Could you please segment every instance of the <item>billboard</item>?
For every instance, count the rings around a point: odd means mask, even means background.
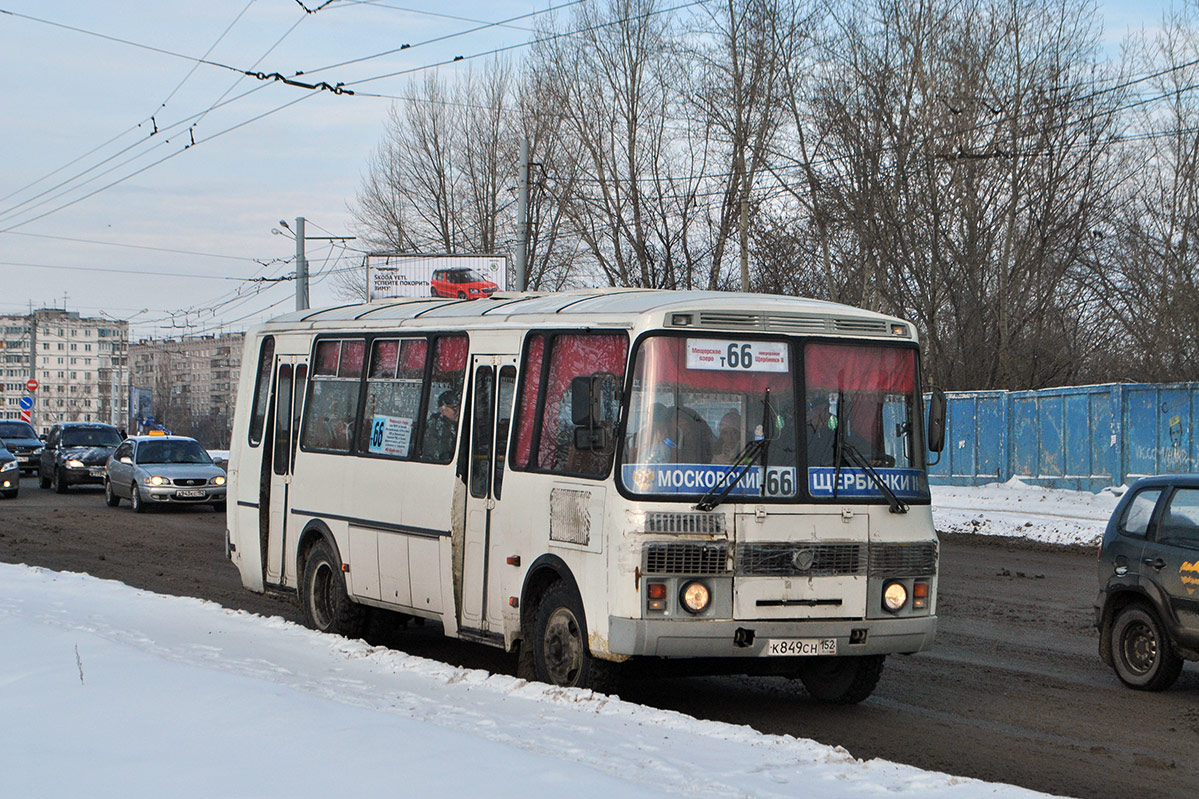
[[[366,256],[368,302],[380,299],[404,297],[441,297],[463,299],[477,299],[507,289],[507,257],[500,255],[435,255],[388,253],[371,253]]]

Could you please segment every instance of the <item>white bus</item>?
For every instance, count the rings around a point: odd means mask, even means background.
[[[517,650],[520,675],[564,686],[607,687],[619,663],[634,660],[672,670],[797,676],[820,701],[854,703],[871,694],[887,655],[929,648],[935,634],[938,545],[931,517],[917,336],[911,323],[827,302],[748,294],[617,289],[547,294],[500,293],[480,300],[402,299],[286,314],[247,333],[229,464],[228,552],[248,589],[295,594],[311,627],[353,637],[370,614],[384,609],[440,622],[446,635]],[[931,403],[927,450],[941,450],[943,394]]]

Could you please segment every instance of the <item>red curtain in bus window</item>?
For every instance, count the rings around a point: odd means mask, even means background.
[[[468,338],[464,335],[439,338],[437,347],[438,353],[435,369],[440,372],[456,372],[465,370],[468,347]]]
[[[424,374],[424,368],[427,350],[427,339],[404,339],[401,348],[397,376],[403,379],[422,379]]]
[[[521,378],[520,405],[517,415],[518,430],[515,445],[514,466],[523,468],[528,466],[531,453],[533,425],[539,397],[538,390],[542,368],[545,340],[544,335],[529,336],[524,368]]]
[[[621,334],[566,334],[556,336],[553,342],[538,456],[538,466],[547,469],[560,467],[557,456],[562,436],[573,430],[569,417],[569,409],[564,410],[562,406],[568,399],[572,378],[603,372],[611,372],[619,377],[623,375],[628,344],[627,337]]]
[[[340,354],[341,340],[322,340],[317,344],[314,375],[336,376]]]
[[[379,379],[390,379],[396,376],[396,365],[399,348],[399,342],[395,340],[376,340],[372,347],[373,351],[370,368],[369,377]]]
[[[660,382],[683,385],[715,392],[746,392],[760,394],[768,387],[777,394],[782,373],[768,372],[691,369],[686,369],[688,342],[696,339],[663,336],[647,340],[640,348],[637,358],[637,375],[643,379],[651,375]],[[741,340],[719,338],[714,340],[725,346]]]
[[[903,348],[856,345],[808,344],[805,349],[805,375],[808,388],[851,391],[865,391],[885,393],[911,393],[915,386],[915,350]]]
[[[365,350],[365,342],[360,339],[357,340],[346,340],[342,342],[341,357],[339,367],[338,376],[344,378],[357,378],[361,377],[363,370]]]

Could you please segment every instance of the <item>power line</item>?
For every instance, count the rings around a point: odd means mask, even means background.
[[[236,256],[224,254],[130,244],[45,234],[38,234],[19,231],[11,231],[9,235],[22,236],[71,242],[160,252],[244,261],[258,262],[257,259],[247,256]]]

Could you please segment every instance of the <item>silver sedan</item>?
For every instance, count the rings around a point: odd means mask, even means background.
[[[226,472],[212,462],[211,458],[195,439],[179,436],[137,436],[124,440],[107,462],[105,484],[106,503],[111,507],[119,506],[121,499],[129,499],[133,510],[141,514],[150,505],[181,504],[211,504],[217,511],[224,511],[226,502]]]

